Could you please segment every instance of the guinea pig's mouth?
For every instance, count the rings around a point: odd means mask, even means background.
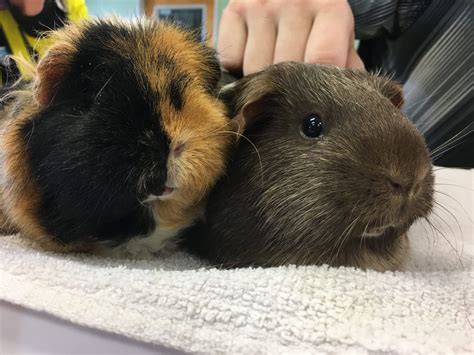
[[[163,199],[164,198],[170,195],[175,191],[176,187],[172,187],[165,185],[163,192],[157,197]]]
[[[362,237],[365,238],[379,237],[385,234],[389,233],[394,230],[396,226],[393,224],[386,224],[388,225],[378,226],[368,226],[362,234]]]
[[[168,199],[172,197],[173,193],[177,188],[176,187],[172,187],[165,185],[162,191],[159,195],[151,194],[143,201],[143,203],[147,203],[152,202],[156,200],[164,200]]]

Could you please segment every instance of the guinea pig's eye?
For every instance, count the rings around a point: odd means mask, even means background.
[[[301,129],[301,133],[307,138],[316,138],[320,136],[322,132],[323,127],[323,123],[321,119],[318,115],[314,114],[309,114],[302,122]]]

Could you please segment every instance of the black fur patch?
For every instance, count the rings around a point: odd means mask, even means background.
[[[93,28],[77,42],[78,51],[71,64],[71,70],[66,74],[52,103],[23,127],[23,134],[29,168],[41,195],[41,204],[37,213],[40,222],[52,236],[66,243],[86,239],[119,243],[133,236],[147,233],[156,226],[148,208],[141,203],[149,194],[160,195],[166,180],[166,164],[169,151],[169,141],[160,124],[160,113],[155,110],[160,94],[146,87],[145,73],[137,72],[132,59],[125,57],[106,42],[121,35],[133,41],[133,35],[125,28],[119,28],[105,24]]]
[[[171,81],[168,88],[168,95],[171,103],[175,109],[175,110],[179,111],[183,108],[184,102],[184,93],[187,86],[190,81],[189,77],[183,74],[179,74],[173,79]]]
[[[209,74],[206,81],[206,89],[209,93],[209,94],[213,95],[217,94],[219,80],[221,79],[221,73],[220,64],[217,58],[216,50],[208,47],[204,47],[205,58],[206,66],[209,70]]]

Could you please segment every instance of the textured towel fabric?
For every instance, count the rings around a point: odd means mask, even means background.
[[[81,255],[70,256],[53,255],[37,250],[18,236],[0,237],[0,299],[58,316],[76,323],[117,333],[137,339],[186,351],[211,354],[312,353],[330,353],[346,351],[361,353],[384,352],[407,353],[465,353],[473,351],[474,300],[472,263],[473,257],[473,171],[437,170],[437,189],[444,193],[436,196],[442,205],[431,218],[433,227],[424,222],[414,226],[410,232],[413,250],[405,272],[365,272],[351,268],[309,267],[288,267],[261,269],[216,270],[183,253],[166,258],[142,261],[102,259]]]

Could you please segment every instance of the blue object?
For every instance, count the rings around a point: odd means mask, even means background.
[[[110,15],[114,14],[123,17],[134,17],[140,15],[142,12],[142,5],[140,0],[85,0],[88,8],[89,15],[96,17]]]

